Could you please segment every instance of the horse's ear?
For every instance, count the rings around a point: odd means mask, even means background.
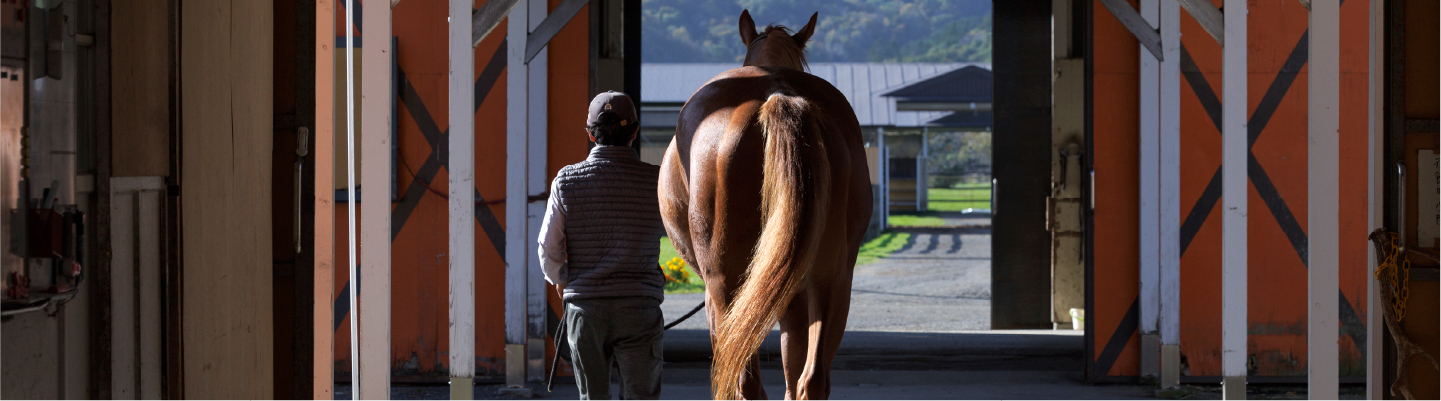
[[[810,17],[809,22],[794,35],[792,37],[798,47],[804,48],[806,42],[813,34],[817,20],[818,12]]]
[[[755,28],[755,24],[747,10],[743,10],[739,20],[739,34],[743,42],[743,46],[749,46],[758,35],[758,33]]]

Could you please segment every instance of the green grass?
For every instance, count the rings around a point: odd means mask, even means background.
[[[926,226],[939,226],[945,223],[940,217],[935,216],[931,213],[899,212],[893,212],[889,217],[889,226],[911,227]]]
[[[991,189],[989,184],[984,183],[980,184],[964,184],[957,188],[929,188],[928,193],[928,208],[933,211],[962,211],[968,208],[990,209]]]
[[[876,238],[862,245],[857,258],[856,266],[862,266],[874,262],[876,259],[883,258],[900,249],[909,239],[910,233],[890,232],[885,232]]]
[[[688,263],[685,268],[689,274],[689,280],[685,283],[667,283],[665,287],[665,294],[671,294],[698,293],[704,292],[704,287],[703,282],[698,274],[693,269]],[[667,236],[660,239],[660,252],[658,264],[663,266],[667,262],[675,258],[680,256]]]

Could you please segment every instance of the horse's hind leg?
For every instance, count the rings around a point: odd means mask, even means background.
[[[807,362],[810,335],[808,331],[810,317],[807,299],[809,291],[803,289],[789,304],[780,320],[782,360],[786,382],[785,399],[796,399],[799,382]]]
[[[809,324],[807,328],[808,342],[804,368],[797,382],[795,399],[829,399],[831,385],[831,367],[845,331],[849,309],[854,260],[841,255],[829,259],[828,263],[817,265],[815,272],[820,273],[813,277],[807,294]]]
[[[707,290],[706,295],[706,305],[705,309],[707,320],[711,328],[711,343],[714,348],[717,343],[716,332],[715,328],[719,326],[720,319],[723,311],[728,309],[728,305],[731,300],[726,296],[728,292],[724,290],[724,284],[712,284],[712,281],[719,283],[723,280],[706,281]],[[759,377],[759,359],[757,354],[753,355],[748,368],[741,377],[739,388],[743,399],[767,399],[768,397]]]

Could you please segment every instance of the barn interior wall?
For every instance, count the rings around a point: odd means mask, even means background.
[[[1251,376],[1262,380],[1305,381],[1306,263],[1306,67],[1307,11],[1296,2],[1260,2],[1250,5],[1248,114],[1253,144],[1249,176],[1252,211],[1249,215],[1250,329],[1248,355],[1254,362]],[[1092,348],[1093,382],[1139,375],[1136,328],[1138,268],[1136,203],[1138,179],[1138,41],[1097,1],[1093,18],[1093,119],[1096,207],[1094,216],[1093,307],[1091,317],[1096,331],[1087,346]],[[1220,381],[1220,284],[1221,224],[1219,220],[1221,140],[1219,132],[1220,45],[1187,13],[1182,13],[1181,172],[1181,344],[1183,381]],[[1366,0],[1349,0],[1342,4],[1341,146],[1340,255],[1341,372],[1344,380],[1355,381],[1364,373],[1365,303],[1369,263],[1366,259],[1367,40],[1369,7]]]
[[[449,353],[448,256],[448,171],[443,154],[448,132],[448,68],[446,48],[446,25],[437,21],[448,13],[444,3],[404,2],[392,9],[393,33],[396,39],[399,117],[396,144],[396,196],[392,201],[392,296],[391,371],[398,381],[443,382],[449,373]],[[504,36],[508,22],[503,22],[475,47],[476,123],[475,139],[476,209],[476,380],[483,381],[504,378],[505,356],[504,322],[506,138],[507,47],[517,45]],[[589,5],[550,41],[547,65],[547,141],[545,173],[548,182],[562,166],[582,161],[589,151],[583,128],[591,87]],[[348,264],[346,203],[341,201],[334,207],[334,300],[335,320],[333,365],[338,379],[348,381],[350,341],[347,298]],[[336,80],[337,123],[335,141],[336,156],[343,155],[344,59],[338,55],[346,49],[337,41]],[[336,18],[337,40],[343,40],[344,12],[340,6]],[[551,313],[558,314],[560,301],[549,291]],[[336,181],[343,185],[344,168],[336,169]],[[561,0],[548,0],[547,6],[553,10]],[[554,356],[554,349],[547,345],[547,359]],[[363,33],[355,41],[363,47]]]
[[[79,99],[78,89],[94,72],[93,65],[81,65],[91,48],[81,50],[73,36],[61,35],[59,49],[45,52],[44,32],[38,24],[18,24],[13,15],[29,15],[31,21],[51,13],[67,30],[88,29],[94,22],[89,2],[72,0],[51,3],[48,13],[27,3],[4,4],[0,9],[6,13],[2,41],[6,57],[1,68],[8,75],[0,86],[0,102],[5,118],[0,119],[0,166],[4,178],[0,180],[0,212],[5,213],[0,241],[5,247],[0,258],[7,290],[15,283],[8,276],[13,272],[21,272],[29,277],[32,294],[46,289],[51,283],[47,260],[29,259],[27,264],[9,250],[10,241],[19,233],[11,232],[12,212],[24,201],[20,194],[22,133],[28,134],[27,148],[29,198],[40,198],[44,188],[53,188],[51,196],[58,205],[75,204],[82,212],[93,213],[94,180],[77,178],[79,149],[80,116],[88,114],[80,108],[89,104]],[[7,399],[26,398],[84,398],[90,396],[91,360],[87,355],[90,344],[91,300],[94,295],[90,287],[82,287],[73,297],[56,307],[4,317],[0,322],[0,340],[4,345],[0,361],[0,396]],[[24,51],[27,28],[29,32],[30,54]],[[47,67],[49,74],[40,73]]]

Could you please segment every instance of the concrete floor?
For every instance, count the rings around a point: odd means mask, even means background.
[[[990,220],[971,216],[944,216],[949,228],[897,229],[912,233],[908,242],[891,256],[857,268],[847,332],[833,366],[832,399],[1136,399],[1157,397],[1154,387],[1138,385],[1089,385],[1084,382],[1083,332],[1067,330],[989,331],[990,282]],[[704,310],[665,334],[665,360],[662,399],[709,399],[710,346]],[[761,346],[762,380],[771,399],[785,396],[779,353],[779,332],[774,330]],[[392,399],[448,399],[447,386],[410,386],[398,384],[392,387]],[[672,294],[662,305],[667,322],[675,320],[701,302],[703,294]],[[1249,397],[1261,399],[1305,399],[1305,386],[1252,386]],[[532,386],[536,398],[575,399],[579,396],[572,380],[559,378],[554,392],[546,392],[543,385]],[[1168,398],[1220,399],[1219,386],[1187,386],[1180,391],[1162,394]],[[498,394],[501,384],[488,384],[475,387],[476,399],[504,399],[516,397]],[[1342,398],[1360,398],[1362,388],[1343,387]],[[349,399],[349,386],[337,386],[336,399]]]

